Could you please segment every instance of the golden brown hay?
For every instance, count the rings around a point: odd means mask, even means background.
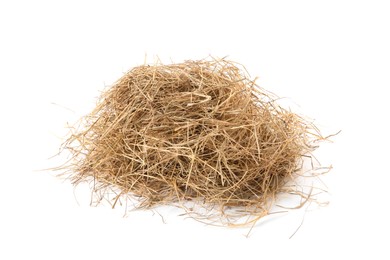
[[[212,59],[168,65],[159,64],[135,67],[118,80],[113,86],[103,93],[96,109],[83,119],[80,130],[74,131],[63,147],[73,155],[65,167],[74,184],[92,180],[94,192],[110,190],[116,192],[113,205],[122,197],[138,198],[136,207],[149,207],[165,204],[181,205],[190,214],[197,207],[207,210],[197,210],[198,217],[209,217],[217,211],[223,224],[234,222],[232,216],[251,216],[252,222],[266,215],[279,193],[293,190],[285,184],[295,180],[302,168],[302,156],[309,154],[314,150],[313,142],[320,138],[313,126],[297,115],[280,107],[275,101],[275,97],[259,87],[250,79],[240,65],[223,59]]]

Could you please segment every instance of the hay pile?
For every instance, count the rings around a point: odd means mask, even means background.
[[[69,171],[74,184],[92,180],[94,192],[111,190],[117,193],[112,204],[117,202],[119,198],[129,196],[138,198],[137,207],[150,207],[163,204],[179,204],[191,212],[191,208],[185,206],[189,201],[204,208],[217,210],[223,217],[227,209],[237,209],[235,213],[260,217],[267,214],[278,193],[286,191],[286,183],[294,179],[302,166],[302,156],[309,153],[314,149],[312,142],[315,135],[310,124],[298,116],[278,106],[271,95],[256,85],[239,65],[228,60],[214,60],[188,61],[180,64],[164,65],[160,64],[135,67],[127,73],[110,88],[103,93],[96,109],[83,119],[80,130],[73,132],[63,147],[72,152],[72,157],[66,167]],[[207,210],[200,213],[206,217],[212,212]]]

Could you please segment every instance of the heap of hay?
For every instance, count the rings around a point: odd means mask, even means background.
[[[302,166],[302,156],[309,153],[313,150],[312,142],[316,137],[311,125],[298,116],[278,106],[271,95],[257,86],[237,64],[229,61],[213,60],[189,61],[180,64],[164,65],[160,64],[135,67],[118,80],[112,87],[104,92],[95,110],[83,119],[82,127],[71,135],[64,147],[72,152],[72,158],[66,167],[70,172],[73,183],[77,184],[84,181],[92,181],[94,192],[110,190],[116,192],[113,204],[122,196],[137,198],[137,207],[150,207],[163,204],[172,204],[184,206],[190,201],[195,205],[219,211],[222,217],[227,209],[236,209],[236,213],[260,217],[266,215],[278,193],[286,191],[286,183],[294,179]],[[202,215],[207,217],[209,211],[202,211]]]

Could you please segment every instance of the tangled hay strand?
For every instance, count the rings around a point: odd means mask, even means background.
[[[239,215],[262,216],[267,214],[278,193],[286,191],[286,184],[295,178],[302,166],[302,156],[314,150],[313,142],[318,136],[312,126],[303,119],[276,104],[275,97],[255,84],[240,65],[223,59],[212,59],[168,65],[159,64],[135,67],[118,80],[112,87],[103,93],[96,109],[83,119],[80,130],[73,132],[63,147],[71,152],[72,158],[65,167],[69,172],[72,182],[76,184],[85,181],[93,181],[95,193],[109,189],[117,191],[114,204],[121,197],[126,196],[137,197],[139,203],[135,206],[149,208],[156,205],[178,203],[182,206],[190,201],[203,208],[211,207],[219,210],[221,217],[229,208],[238,209]],[[211,211],[205,210],[200,215],[208,217]]]

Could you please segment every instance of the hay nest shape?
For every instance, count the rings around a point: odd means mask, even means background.
[[[222,59],[196,61],[188,61],[178,64],[167,65],[159,64],[138,66],[129,71],[112,86],[103,93],[95,110],[83,118],[80,129],[73,131],[63,147],[71,152],[72,157],[66,167],[74,184],[86,181],[93,181],[93,188],[95,192],[110,190],[116,192],[114,205],[121,196],[138,197],[137,207],[150,207],[163,204],[179,204],[183,206],[190,201],[194,204],[211,210],[202,211],[201,216],[206,218],[216,208],[222,217],[228,209],[237,209],[234,214],[251,215],[260,217],[267,214],[278,193],[286,191],[286,184],[295,178],[302,166],[302,156],[313,151],[312,139],[314,135],[312,126],[300,117],[276,104],[275,97],[255,84],[239,64]]]

